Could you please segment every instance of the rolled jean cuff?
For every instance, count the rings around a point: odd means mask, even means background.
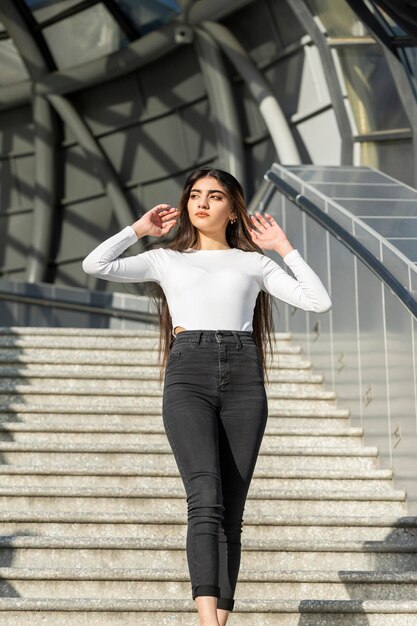
[[[217,602],[217,608],[219,609],[223,609],[229,611],[233,611],[235,601],[233,600],[235,599],[222,598],[220,597]]]
[[[218,598],[220,597],[220,587],[212,585],[197,585],[194,589],[193,587],[192,596],[194,600],[198,596],[214,596]]]

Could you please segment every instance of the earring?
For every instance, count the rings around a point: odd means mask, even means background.
[[[237,221],[236,218],[232,220],[229,220],[231,224],[237,223],[235,222]]]

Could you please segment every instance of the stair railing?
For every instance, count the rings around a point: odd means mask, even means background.
[[[316,193],[300,178],[295,186],[287,181],[297,179],[293,171],[286,176],[285,167],[274,164],[264,177],[268,183],[257,197],[259,213],[270,213],[283,228],[292,244],[322,279],[332,299],[332,309],[324,314],[304,311],[283,303],[278,304],[279,315],[276,319],[275,330],[291,332],[298,343],[305,349],[307,356],[323,374],[325,383],[335,391],[338,407],[350,409],[352,425],[363,427],[365,444],[378,445],[381,466],[393,468],[395,482],[407,492],[410,511],[417,514],[417,290],[417,267],[367,224],[321,192]]]

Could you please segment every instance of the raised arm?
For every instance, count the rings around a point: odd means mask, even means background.
[[[105,280],[116,282],[136,282],[153,281],[160,282],[160,273],[156,257],[158,250],[146,251],[135,256],[120,258],[123,252],[140,238],[146,235],[157,236],[164,236],[175,224],[178,210],[165,204],[155,206],[132,225],[126,227],[97,246],[83,261],[82,268],[86,273]]]
[[[252,224],[257,228],[250,231],[253,241],[266,250],[273,250],[282,256],[285,263],[289,266],[295,277],[290,276],[281,266],[263,254],[261,259],[262,265],[262,289],[285,302],[308,311],[312,311],[320,313],[328,311],[331,307],[332,303],[328,293],[319,277],[303,258],[298,250],[294,248],[288,240],[284,232],[270,214],[264,213],[267,219],[258,212],[251,217]]]
[[[295,277],[290,276],[279,264],[264,255],[262,259],[263,268],[262,277],[262,288],[269,293],[283,301],[307,311],[313,311],[319,313],[327,312],[331,308],[332,303],[328,293],[319,277],[307,263],[303,258],[297,249],[293,249],[283,257],[284,262],[289,266]]]

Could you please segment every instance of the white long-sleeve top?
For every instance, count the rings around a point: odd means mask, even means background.
[[[284,256],[283,260],[293,273],[295,278],[287,273],[280,265],[266,255],[255,252],[248,252],[235,248],[224,250],[192,250],[182,252],[164,248],[154,249],[124,258],[119,257],[126,249],[137,241],[137,235],[130,225],[97,246],[84,260],[82,266],[86,273],[105,280],[117,282],[140,282],[153,281],[159,284],[165,293],[174,328],[179,325],[188,330],[233,330],[252,331],[253,314],[258,292],[262,290],[283,301],[307,311],[322,313],[328,311],[332,305],[329,295],[319,277],[295,248]]]

